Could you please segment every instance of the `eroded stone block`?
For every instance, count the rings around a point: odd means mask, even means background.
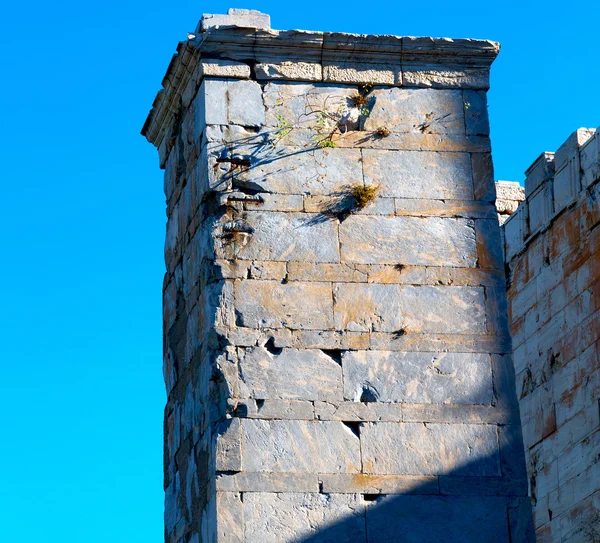
[[[363,472],[378,474],[421,475],[438,475],[445,474],[491,476],[499,475],[499,466],[496,426],[492,425],[447,424],[431,423],[395,423],[378,422],[362,424],[360,436],[363,461]],[[396,451],[391,456],[388,451]]]
[[[241,419],[242,435],[242,470],[251,472],[356,473],[360,471],[360,451],[359,438],[343,422],[327,421],[293,421]]]
[[[347,399],[358,401],[464,404],[491,404],[493,391],[490,355],[467,353],[431,353],[368,351],[351,351],[343,354],[344,394]]]

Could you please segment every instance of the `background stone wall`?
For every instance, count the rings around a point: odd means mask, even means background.
[[[295,32],[260,34],[269,25],[265,15],[235,11],[228,16],[204,16],[197,36],[179,47],[143,132],[159,147],[167,200],[166,274],[164,286],[165,374],[168,396],[165,418],[166,541],[170,543],[310,541],[363,542],[369,541],[530,542],[530,513],[506,309],[504,265],[496,208],[485,91],[489,66],[498,49],[496,43]],[[376,188],[376,197],[360,208],[357,197],[365,187]],[[262,39],[273,40],[270,56],[257,52]]]
[[[525,190],[528,198],[504,224],[506,261],[510,273],[508,295],[516,374],[531,495],[538,542],[600,542],[600,310],[600,208],[598,199],[600,175],[600,133],[580,128],[554,153],[543,153],[526,172]]]

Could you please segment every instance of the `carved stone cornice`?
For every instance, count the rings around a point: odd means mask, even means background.
[[[256,79],[266,81],[270,79],[351,84],[366,84],[420,88],[462,88],[488,90],[489,86],[489,68],[499,52],[499,44],[488,40],[458,39],[419,37],[402,37],[387,35],[366,35],[295,30],[281,31],[252,27],[258,12],[245,19],[244,13],[233,15],[231,10],[229,15],[203,16],[194,35],[187,41],[179,43],[162,82],[163,89],[158,93],[141,133],[157,147],[165,146],[172,137],[172,126],[182,107],[187,107],[205,76],[240,77],[235,71],[214,72],[208,73],[203,67],[203,61],[231,61],[248,65]],[[296,62],[314,69],[294,71],[293,66]],[[219,21],[221,25],[212,25],[212,20]],[[268,21],[268,16],[258,13]],[[230,20],[232,25],[222,25]]]

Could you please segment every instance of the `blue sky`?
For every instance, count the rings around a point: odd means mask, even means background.
[[[453,2],[433,0],[418,2],[328,2],[309,0],[300,3],[256,1],[251,4],[140,1],[46,2],[34,1],[5,4],[0,18],[1,100],[3,107],[0,137],[3,251],[2,280],[0,408],[2,415],[0,506],[4,540],[26,543],[158,543],[162,542],[162,413],[165,397],[161,372],[161,318],[162,252],[165,220],[162,181],[155,150],[138,134],[177,42],[193,29],[202,12],[224,13],[228,7],[248,7],[271,13],[273,28],[486,38],[500,41],[503,49],[493,68],[489,98],[496,178],[516,180],[542,150],[555,150],[576,127],[600,125],[600,53],[597,24],[600,7],[590,0],[568,5],[552,2]]]

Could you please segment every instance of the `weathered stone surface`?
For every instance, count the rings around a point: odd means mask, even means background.
[[[265,86],[264,93],[265,106],[267,110],[267,125],[275,127],[284,125],[292,127],[316,127],[321,113],[335,116],[340,109],[347,108],[349,98],[357,94],[356,86],[346,86],[342,85],[271,82]]]
[[[407,286],[402,289],[402,302],[404,310],[403,326],[405,330],[414,333],[485,333],[485,297],[483,289],[466,287],[439,287],[425,286],[419,287]]]
[[[251,472],[356,473],[360,471],[360,449],[359,440],[352,430],[340,422],[318,421],[291,421],[243,419],[241,423],[242,431],[242,470]]]
[[[291,281],[321,281],[344,282],[367,282],[368,276],[368,271],[360,269],[358,265],[342,263],[338,264],[303,262],[290,262],[288,265],[288,279]]]
[[[353,474],[321,474],[319,478],[324,493],[350,493],[383,494],[409,494],[430,495],[439,493],[438,477],[432,476],[408,476]]]
[[[386,197],[409,198],[427,198],[473,200],[473,183],[470,156],[466,153],[459,153],[415,151],[389,151],[364,149],[363,154],[363,165],[366,184],[376,184],[381,186],[380,195]]]
[[[219,540],[234,543],[244,543],[245,539],[244,534],[244,526],[243,505],[239,493],[233,492],[218,492],[216,498],[216,508],[217,512],[216,517],[216,534]]]
[[[220,428],[216,446],[216,469],[219,471],[239,471],[241,468],[241,431],[240,420],[234,418],[223,422]]]
[[[306,494],[250,493],[244,496],[245,543],[287,543],[291,541],[334,541],[338,543],[366,543],[365,514],[364,506],[359,496],[351,494]]]
[[[389,496],[378,500],[367,509],[367,524],[369,534],[376,533],[379,541],[393,541],[402,533],[402,543],[509,543],[505,498],[486,497],[468,498],[425,496]]]
[[[239,362],[241,380],[247,389],[250,397],[257,399],[289,399],[335,401],[342,398],[342,370],[340,364],[320,350],[309,350],[283,349],[280,354],[270,353],[264,346],[246,349]]]
[[[338,82],[343,83],[388,85],[401,84],[402,80],[402,75],[400,65],[361,64],[357,64],[355,60],[350,60],[346,62],[324,62],[323,69],[323,80],[327,82]]]
[[[462,92],[453,90],[411,89],[393,88],[389,89],[376,89],[370,94],[375,102],[365,123],[365,130],[374,130],[383,125],[394,126],[395,131],[402,132],[443,133],[458,134],[464,133],[464,110]]]
[[[284,284],[268,281],[259,281],[248,280],[236,282],[234,291],[236,320],[238,326],[258,328],[262,327],[319,330],[334,329],[331,286],[327,283],[292,283]]]
[[[423,64],[421,65],[403,65],[403,86],[408,87],[455,89],[461,88],[484,89],[489,89],[489,71],[486,69],[471,69],[463,67],[458,68],[450,66],[446,66],[442,67],[434,65]]]
[[[389,403],[373,402],[369,403],[361,402],[340,402],[332,403],[316,401],[314,405],[315,411],[315,417],[320,420],[337,420],[353,422],[368,421],[378,421],[399,422],[403,420],[403,405],[398,403]]]
[[[260,80],[269,79],[276,80],[278,79],[304,81],[322,81],[322,68],[321,64],[304,62],[292,62],[285,61],[278,63],[258,63],[255,67],[256,78]]]
[[[247,213],[246,223],[252,228],[252,236],[246,245],[236,245],[236,258],[263,260],[313,262],[339,262],[339,246],[337,238],[337,228],[334,222],[318,220],[320,216],[311,214],[263,212],[258,211]]]
[[[499,475],[498,464],[498,450],[495,425],[485,425],[421,423],[406,423],[398,424],[381,422],[363,424],[361,428],[361,448],[363,460],[363,469],[364,473],[411,475],[436,475],[445,474],[491,476]],[[388,451],[396,451],[391,456]]]
[[[471,154],[474,195],[475,200],[482,200],[488,202],[494,202],[496,198],[496,193],[494,179],[493,161],[490,152],[477,152]]]
[[[300,400],[264,400],[244,399],[236,402],[235,415],[244,418],[248,418],[272,420],[276,419],[287,420],[311,420],[315,419],[314,407],[313,402]]]
[[[334,198],[337,193],[343,193],[348,185],[362,179],[362,171],[360,161],[360,149],[316,149],[275,147],[272,151],[267,148],[258,155],[250,159],[250,167],[235,174],[236,185],[263,192],[282,193],[302,193],[328,195]],[[237,149],[244,156],[245,148]]]
[[[258,127],[265,124],[265,117],[261,87],[254,81],[233,80],[205,79],[200,87],[195,103],[195,123],[200,126],[207,125],[223,125],[234,124],[252,127]]]
[[[345,398],[363,402],[365,393],[369,395],[368,401],[425,403],[480,404],[490,404],[493,397],[491,362],[489,355],[468,353],[431,353],[368,351],[351,351],[343,354],[344,388]]]
[[[216,482],[217,491],[240,492],[319,492],[319,482],[317,474],[309,473],[262,473],[240,472],[233,474],[228,474],[222,473],[217,475]]]
[[[269,15],[256,10],[229,8],[227,15],[219,14],[203,14],[197,30],[203,32],[223,26],[227,27],[232,26],[244,28],[248,28],[270,30],[270,17]]]
[[[217,59],[203,59],[201,63],[198,64],[199,76],[204,77],[217,77],[243,79],[248,79],[251,73],[250,66],[246,64],[229,60]]]
[[[474,267],[476,260],[476,242],[473,222],[467,219],[428,217],[405,217],[351,216],[342,223],[339,228],[342,261],[352,263],[406,265],[443,265],[459,267]]]
[[[507,495],[493,506],[508,525],[507,506],[524,488],[518,469],[515,404],[503,391],[513,377],[499,361],[510,349],[510,339],[501,328],[503,269],[490,245],[499,241],[485,227],[495,222],[494,191],[484,88],[497,45],[490,42],[265,30],[264,15],[234,10],[226,16],[205,18],[197,36],[179,45],[144,131],[165,163],[168,224],[165,289],[165,374],[169,392],[165,421],[166,543],[282,541],[358,542],[391,540],[426,541],[431,508],[413,531],[412,519],[394,531],[369,525],[367,515],[387,506],[383,493],[426,499],[443,491],[460,500],[466,493],[480,500],[491,495]],[[484,525],[486,516],[464,501],[456,510],[439,501],[451,540],[472,540],[468,518]],[[355,186],[380,185],[377,197],[360,209],[351,191]],[[564,292],[563,323],[575,308],[571,286]],[[540,478],[536,489],[549,501],[549,478]],[[593,224],[595,211],[588,205],[580,221]],[[527,351],[527,357],[548,344],[547,338]],[[565,270],[574,266],[575,255],[565,259]],[[435,527],[436,542],[448,534]],[[595,419],[586,411],[585,429]],[[556,448],[567,452],[563,436]],[[430,88],[405,89],[403,83]]]
[[[466,131],[467,135],[489,135],[489,121],[488,117],[486,91],[480,91],[466,90],[462,92],[464,96],[465,120]]]
[[[334,316],[336,329],[340,330],[361,331],[374,331],[395,332],[402,328],[401,290],[398,285],[388,284],[353,284],[343,283],[336,285],[334,292]]]
[[[489,219],[496,218],[496,211],[493,205],[487,203],[475,201],[449,200],[415,199],[395,198],[395,214],[399,216],[408,216],[425,217],[429,216],[442,217],[485,218]]]

